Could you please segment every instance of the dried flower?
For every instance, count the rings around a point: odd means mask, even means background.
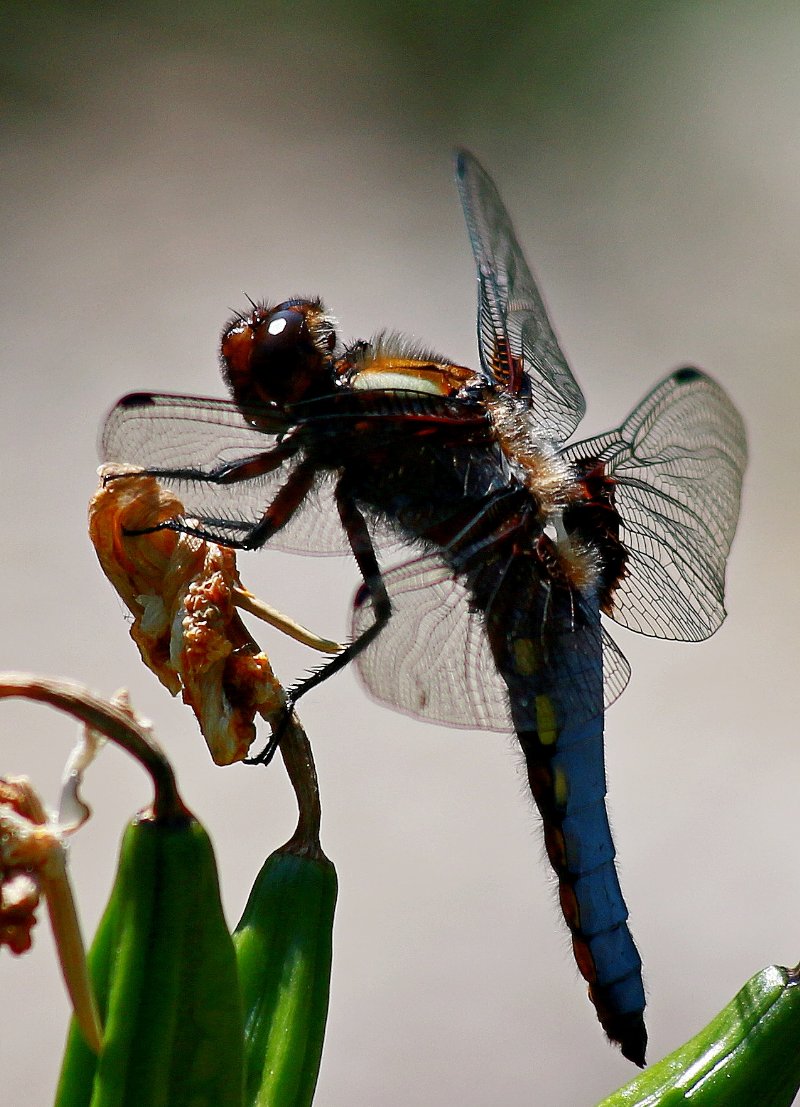
[[[135,534],[183,514],[183,504],[152,477],[133,467],[114,465],[100,468],[101,484],[89,507],[89,532],[102,568],[133,615],[131,634],[145,662],[174,696],[179,692],[195,713],[215,763],[228,764],[244,759],[255,737],[254,715],[258,713],[274,722],[286,701],[269,663],[240,618],[236,607],[246,608],[308,644],[328,652],[337,652],[338,644],[318,638],[261,603],[241,586],[233,550],[167,529]]]
[[[43,881],[42,871],[53,849],[61,845],[46,824],[46,816],[43,806],[26,777],[0,778],[0,947],[6,946],[17,956],[27,951],[32,946],[32,931],[36,921],[36,912],[41,898]]]
[[[40,900],[45,897],[64,978],[80,1025],[87,1041],[96,1050],[100,1048],[101,1032],[97,1010],[89,982],[84,946],[71,886],[67,873],[65,841],[88,817],[88,808],[84,807],[76,822],[61,822],[49,815],[29,780],[24,777],[0,778],[0,947],[5,945],[16,955],[29,951],[32,944],[32,933]],[[74,793],[79,785],[83,769],[77,769],[63,786]],[[95,743],[90,754],[83,759],[83,768],[89,764],[97,747]],[[81,751],[91,743],[89,736],[84,736],[79,744]]]

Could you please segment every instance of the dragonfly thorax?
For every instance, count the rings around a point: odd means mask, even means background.
[[[562,508],[556,508],[551,512],[543,526],[537,549],[541,559],[549,562],[550,576],[585,594],[596,590],[601,576],[601,561],[599,549],[581,535],[566,528]]]
[[[575,499],[576,491],[576,475],[573,468],[552,442],[535,434],[531,426],[529,407],[522,399],[495,391],[485,398],[496,440],[516,479],[530,491],[540,505],[540,521],[543,526],[551,521],[550,517]]]
[[[487,401],[495,437],[510,472],[516,480],[527,489],[537,507],[534,523],[538,536],[534,541],[536,554],[545,566],[550,577],[583,592],[595,589],[601,573],[601,558],[589,535],[567,526],[564,513],[571,506],[579,505],[587,499],[587,490],[576,470],[551,441],[536,434],[531,423],[530,408],[525,399],[500,392],[492,394]]]

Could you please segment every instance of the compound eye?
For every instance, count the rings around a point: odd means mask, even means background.
[[[259,344],[264,354],[279,354],[288,352],[297,347],[306,325],[305,317],[302,313],[289,309],[273,312],[264,325]]]

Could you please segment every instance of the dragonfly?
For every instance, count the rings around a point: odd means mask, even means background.
[[[126,394],[110,411],[101,436],[103,461],[140,466],[177,491],[185,512],[158,525],[240,550],[271,546],[296,552],[351,553],[363,579],[352,604],[352,634],[342,650],[288,691],[290,704],[352,661],[372,696],[410,715],[444,724],[517,734],[574,954],[604,1032],[634,1064],[644,1065],[647,1039],[642,967],[618,878],[605,798],[604,715],[629,680],[630,668],[606,628],[605,617],[644,635],[691,642],[707,638],[724,620],[725,567],[739,512],[747,445],[742,419],[721,386],[698,368],[682,367],[659,382],[616,430],[569,444],[585,410],[585,400],[566,360],[494,182],[473,155],[463,149],[456,154],[456,179],[477,270],[479,368],[464,367],[393,333],[344,345],[333,317],[316,297],[256,304],[233,316],[221,333],[220,360],[230,399],[147,392]]]

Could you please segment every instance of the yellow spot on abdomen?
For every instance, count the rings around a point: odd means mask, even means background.
[[[536,672],[537,666],[536,648],[532,640],[528,638],[520,638],[513,641],[514,662],[517,673],[523,676],[529,676]]]
[[[555,743],[558,737],[558,730],[556,714],[550,697],[543,695],[537,695],[535,701],[537,728],[539,740],[543,745],[550,745]]]

